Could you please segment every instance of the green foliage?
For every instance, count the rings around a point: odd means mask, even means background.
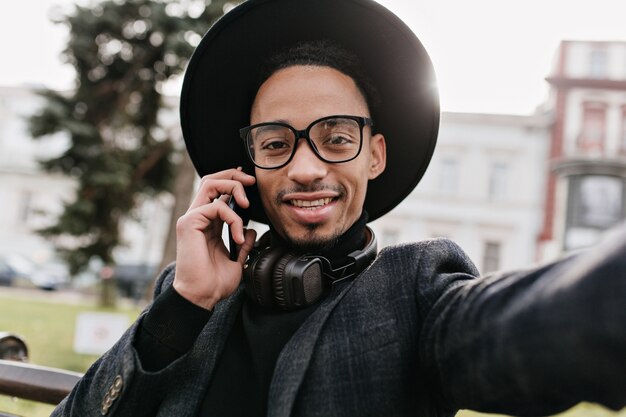
[[[40,163],[49,172],[59,172],[75,178],[78,183],[75,200],[66,202],[64,211],[56,223],[40,232],[52,239],[73,273],[80,271],[94,257],[99,258],[106,264],[114,264],[113,249],[120,244],[120,224],[134,209],[141,195],[154,195],[169,189],[174,170],[172,159],[176,146],[167,126],[162,126],[158,115],[164,107],[162,96],[164,83],[182,72],[196,44],[212,22],[222,14],[227,0],[182,0],[176,1],[154,0],[105,0],[88,7],[76,6],[74,12],[59,19],[58,23],[68,25],[69,39],[63,58],[74,67],[76,73],[75,88],[72,92],[41,91],[47,105],[30,119],[30,131],[35,138],[62,132],[70,137],[70,145],[62,154]]]
[[[626,408],[616,412],[607,409],[599,405],[587,403],[581,403],[564,412],[554,416],[555,417],[626,417]],[[467,410],[463,410],[456,414],[456,417],[508,417],[494,414],[480,413]]]

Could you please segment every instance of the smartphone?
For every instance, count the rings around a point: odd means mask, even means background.
[[[236,261],[238,257],[238,250],[237,245],[233,239],[231,229],[227,224],[228,232],[230,258],[232,261]],[[238,206],[237,205],[234,197],[231,195],[228,201],[228,206],[237,213]]]
[[[249,213],[237,205],[234,196],[230,195],[227,205],[242,219],[244,228],[248,225],[249,217]],[[228,227],[229,251],[231,260],[236,261],[239,253],[237,245],[233,239],[230,227],[226,226]],[[249,187],[244,187],[247,193],[251,191]],[[243,171],[248,172],[244,167]]]

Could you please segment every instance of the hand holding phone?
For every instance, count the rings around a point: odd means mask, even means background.
[[[176,271],[173,286],[179,294],[193,303],[211,311],[217,302],[231,295],[239,286],[242,274],[243,258],[252,248],[256,235],[255,230],[244,230],[247,220],[244,207],[237,207],[240,203],[246,208],[248,202],[244,188],[254,185],[256,179],[238,169],[231,169],[204,176],[200,187],[188,210],[177,222],[177,246]],[[223,241],[223,227],[225,223],[229,225],[230,253],[223,252],[227,243]],[[233,242],[234,237],[239,244]],[[235,206],[235,196],[238,202]],[[244,229],[241,239],[242,226]],[[226,207],[231,204],[231,209]]]

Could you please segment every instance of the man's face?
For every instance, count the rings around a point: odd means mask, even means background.
[[[347,162],[330,164],[319,159],[305,140],[298,140],[295,154],[289,164],[279,169],[256,169],[257,184],[266,214],[277,232],[291,243],[301,248],[315,248],[328,244],[341,235],[360,217],[366,193],[368,180],[375,178],[385,169],[385,142],[381,134],[371,135],[370,127],[363,128],[363,146],[358,158]],[[284,122],[299,130],[304,129],[312,122],[326,116],[337,115],[370,116],[365,99],[351,78],[333,68],[317,66],[292,66],[276,72],[260,87],[251,110],[251,124],[266,122]]]

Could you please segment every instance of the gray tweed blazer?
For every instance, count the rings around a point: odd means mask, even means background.
[[[459,247],[444,238],[385,248],[370,267],[355,280],[337,288],[306,321],[283,349],[276,365],[269,393],[268,417],[307,416],[452,416],[461,408],[521,415],[554,413],[583,400],[598,402],[615,409],[626,405],[626,240],[623,235],[590,253],[576,255],[548,265],[478,278],[476,269]],[[111,350],[93,365],[68,397],[55,410],[52,416],[162,416],[195,417],[244,295],[241,289],[220,304],[190,351],[159,372],[147,372],[142,367],[132,343],[140,318]],[[156,290],[157,295],[173,281],[173,266],[161,273]]]

